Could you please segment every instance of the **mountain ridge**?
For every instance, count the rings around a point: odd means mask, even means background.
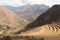
[[[39,5],[35,4],[36,5],[32,5],[26,4],[28,5],[21,6],[16,8],[15,6],[15,8],[11,7],[13,8],[7,7],[6,8],[11,10],[15,13],[19,15],[21,18],[25,19],[32,18],[33,16],[33,18],[38,16],[42,13],[46,11],[46,10],[50,8],[50,7],[43,4]],[[15,10],[12,10],[13,9]]]

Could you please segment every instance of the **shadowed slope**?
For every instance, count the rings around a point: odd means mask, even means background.
[[[48,9],[45,13],[41,14],[38,18],[29,24],[23,29],[17,32],[18,35],[19,33],[27,31],[32,29],[33,28],[34,28],[48,24],[50,24],[50,27],[52,27],[54,31],[54,27],[51,25],[53,22],[57,24],[58,21],[60,26],[60,5],[54,5],[52,8]],[[56,26],[55,28],[58,30],[57,28],[59,27]]]

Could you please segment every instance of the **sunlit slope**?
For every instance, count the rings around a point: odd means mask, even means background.
[[[0,26],[1,24],[4,25],[8,25],[10,27],[16,27],[18,24],[19,18],[16,14],[9,10],[1,6],[0,7]]]
[[[33,36],[56,36],[60,35],[60,25],[56,23],[50,23],[52,24],[47,24],[40,27],[35,28],[31,30],[24,32],[23,31],[20,35]]]

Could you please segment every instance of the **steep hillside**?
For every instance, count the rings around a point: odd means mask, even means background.
[[[0,24],[7,25],[11,26],[9,27],[13,27],[18,26],[15,24],[17,24],[19,20],[18,21],[19,18],[16,14],[9,10],[8,10],[5,8],[1,6],[0,7]]]
[[[21,32],[21,35],[25,35],[34,36],[59,36],[60,34],[60,5],[54,5],[53,7],[49,9],[44,13],[39,16],[36,20],[27,25],[24,29],[20,30],[17,32],[16,33],[16,34],[20,34]],[[48,33],[47,34],[47,32],[48,32]]]
[[[14,33],[14,35],[10,34],[12,35],[5,36],[1,38],[0,39],[3,40],[60,40],[60,5],[55,5],[49,9],[44,13],[40,15],[37,19],[30,23],[25,26],[26,27]],[[13,32],[10,33],[13,33],[14,32],[13,30],[15,29],[12,30],[11,30],[8,32],[12,31],[13,31]],[[25,21],[27,22],[26,19]],[[26,23],[25,22],[25,24],[26,24]],[[1,28],[1,27],[0,26],[0,28]],[[17,30],[15,30],[15,31],[16,31]]]
[[[18,15],[7,9],[2,6],[0,6],[0,29],[2,30],[5,28],[8,33],[11,31],[18,30],[28,22],[23,21],[25,20],[20,19],[20,17]],[[7,28],[10,28],[8,31]],[[1,28],[2,28],[3,29],[1,29]],[[0,32],[1,32],[1,31],[0,30]]]

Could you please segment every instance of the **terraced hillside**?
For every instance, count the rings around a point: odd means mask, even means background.
[[[40,15],[37,19],[32,22],[28,24],[26,25],[28,26],[24,26],[26,27],[20,30],[15,33],[14,34],[16,35],[11,35],[13,34],[3,37],[4,38],[0,38],[0,39],[5,40],[60,40],[60,5],[54,5],[53,7],[49,9],[44,13]],[[10,32],[10,31],[9,30],[9,32]]]
[[[53,7],[49,9],[44,13],[41,15],[35,20],[29,24],[23,29],[18,31],[18,32],[15,33],[17,34],[24,35],[35,36],[40,36],[38,35],[43,36],[56,36],[60,34],[60,5],[54,5]],[[20,34],[20,33],[21,33],[22,34]]]
[[[14,13],[11,11],[1,6],[0,7],[0,24],[7,25],[9,25],[11,27],[17,26],[16,25],[18,22],[19,17]]]
[[[22,22],[23,20],[22,20],[18,17],[19,16],[12,12],[13,12],[5,8],[3,6],[0,6],[0,30],[2,28],[4,29],[4,28],[6,29],[8,27],[11,29],[7,30],[10,33],[11,31],[13,32],[14,29],[16,31],[17,29],[20,29],[21,26],[21,24],[23,25]],[[5,28],[6,27],[6,28]]]

